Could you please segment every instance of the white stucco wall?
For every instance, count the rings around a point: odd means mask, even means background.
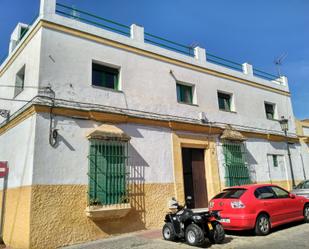
[[[282,95],[211,75],[184,68],[118,49],[48,29],[42,29],[42,46],[40,80],[41,85],[51,84],[56,92],[56,97],[70,100],[139,110],[162,114],[166,114],[197,119],[199,112],[204,111],[209,121],[237,124],[271,130],[281,131],[278,121],[267,120],[263,101],[277,103],[278,117],[284,116],[291,118],[290,127],[290,132],[295,133],[294,120],[290,98]],[[120,76],[121,92],[91,86],[92,60],[120,67]],[[197,106],[182,104],[177,103],[176,90],[176,82],[170,73],[172,69],[177,80],[195,85],[196,89]],[[223,112],[218,110],[217,90],[229,92],[234,94],[236,113]],[[51,55],[54,61],[50,59]]]
[[[302,162],[303,171],[305,171],[306,178],[309,179],[309,145],[307,143],[301,142],[300,145],[301,145],[299,149],[299,157],[301,158]]]
[[[280,132],[279,122],[266,119],[264,101],[277,104],[278,117],[284,116],[290,119],[290,132],[295,133],[294,117],[290,97],[208,74],[199,72],[91,41],[44,28],[37,33],[0,78],[0,85],[14,85],[16,74],[22,66],[26,64],[25,90],[14,99],[17,100],[30,100],[39,91],[28,86],[43,86],[51,85],[56,94],[56,98],[123,108],[196,119],[203,110],[209,121],[241,125]],[[48,143],[49,121],[48,114],[39,114],[37,118],[34,161],[33,184],[87,184],[88,150],[88,142],[84,135],[87,130],[99,124],[92,121],[56,117],[56,122],[60,137],[60,142],[57,148],[51,148]],[[147,182],[173,182],[172,149],[170,130],[166,129],[129,124],[119,126],[132,137],[130,149],[131,156],[130,163],[137,166],[142,173],[142,178]],[[246,79],[281,90],[288,91],[288,86],[256,78],[242,73],[170,51],[101,29],[74,20],[49,13],[47,20],[149,51],[191,64],[219,71],[234,76]],[[25,170],[25,176],[21,178],[24,162],[28,165],[33,148],[27,144],[26,136],[31,136],[29,144],[34,138],[34,130],[27,120],[0,137],[1,159],[9,158],[14,164],[21,163],[12,175],[11,186],[27,185],[31,183],[30,169]],[[246,143],[251,163],[257,181],[265,181],[267,177],[267,154],[284,154],[289,175],[288,161],[284,143],[272,143],[257,139],[249,139]],[[120,78],[121,92],[91,86],[91,67],[92,61],[109,64],[120,68]],[[171,70],[178,81],[195,85],[197,105],[187,105],[177,103],[175,78],[170,74]],[[218,111],[217,90],[234,94],[235,113]],[[302,179],[300,164],[299,146],[295,145],[291,150],[296,179]],[[0,109],[10,109],[12,114],[26,102],[0,100]],[[13,98],[14,88],[1,87],[0,97]],[[23,148],[13,161],[13,146]],[[219,153],[220,171],[224,177],[222,153]],[[8,135],[15,130],[14,135]],[[20,142],[19,137],[25,138]],[[1,147],[8,147],[4,151]],[[26,149],[31,152],[25,154]],[[12,141],[7,145],[7,141]],[[19,161],[19,157],[24,159]]]
[[[14,188],[24,186],[28,186],[32,184],[33,165],[34,155],[35,137],[35,133],[36,115],[33,115],[25,120],[21,123],[6,132],[0,136],[0,161],[8,161],[9,170],[8,181],[8,188]],[[0,188],[2,188],[2,182]],[[1,182],[3,181],[1,178]]]
[[[264,108],[264,101],[277,103],[278,117],[283,116],[290,118],[290,132],[294,133],[294,118],[290,98],[281,95],[210,75],[183,68],[139,55],[54,31],[44,29],[39,31],[0,79],[0,85],[8,82],[14,86],[16,72],[26,63],[26,87],[32,85],[36,86],[38,81],[43,86],[51,85],[56,91],[56,97],[71,100],[95,103],[177,116],[196,118],[201,111],[205,112],[209,121],[228,123],[280,131],[279,122],[267,120]],[[162,55],[191,64],[219,71],[234,76],[254,81],[261,85],[270,86],[277,89],[288,91],[288,84],[278,84],[204,61],[177,53],[93,26],[78,21],[70,18],[66,18],[53,13],[54,1],[42,1],[40,18],[59,24],[122,43],[131,46]],[[91,86],[91,60],[113,65],[121,68],[121,83],[122,92],[116,92]],[[176,96],[176,80],[169,74],[172,69],[177,80],[195,85],[196,91],[197,106],[186,105],[177,103]],[[223,90],[234,94],[236,114],[218,111],[217,90]],[[37,93],[36,89],[26,89],[15,98],[21,100],[28,100]],[[5,109],[11,109],[11,114],[24,103],[15,101],[11,103],[1,101],[0,105]],[[2,96],[13,97],[14,88],[2,91]],[[4,67],[5,61],[0,68]]]
[[[49,127],[49,118],[48,114],[40,114],[38,117],[36,143],[34,167],[35,166],[33,184],[88,184],[88,158],[89,142],[85,136],[88,131],[101,124],[93,121],[71,119],[66,117],[56,116],[57,129],[59,129],[59,144],[54,149],[50,146],[48,141]],[[168,183],[173,182],[172,149],[170,130],[154,127],[131,124],[123,124],[118,127],[122,129],[131,137],[129,145],[129,165],[131,176],[143,182],[150,183]]]
[[[41,36],[41,31],[39,30],[21,52],[14,61],[0,77],[0,109],[9,109],[11,114],[12,114],[18,110],[23,106],[30,100],[37,95],[38,91],[38,85],[39,70],[40,58]],[[18,72],[25,64],[25,71],[24,90],[14,98],[14,90],[16,75]],[[0,71],[5,66],[5,62],[1,66]],[[4,120],[0,116],[0,122]],[[16,53],[17,47],[12,54]],[[10,99],[8,100],[2,100],[1,98]]]
[[[291,174],[288,157],[286,143],[282,142],[270,142],[266,140],[259,139],[255,139],[249,138],[245,143],[246,151],[245,158],[250,174],[252,181],[257,182],[263,182],[280,181],[291,180]],[[299,143],[290,145],[292,163],[295,181],[299,181],[304,179],[302,164],[299,152],[300,147]],[[224,158],[222,144],[218,141],[217,145],[218,153],[218,157],[221,180],[225,182],[225,175]],[[283,162],[279,162],[279,168],[277,169],[271,167],[268,160],[268,155],[276,155],[283,156]]]

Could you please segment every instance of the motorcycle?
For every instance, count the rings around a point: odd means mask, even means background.
[[[165,215],[165,223],[162,229],[162,234],[164,239],[170,241],[174,241],[184,239],[189,245],[194,246],[200,246],[205,243],[206,237],[213,244],[219,244],[223,242],[225,238],[225,233],[222,224],[218,221],[220,218],[219,213],[216,211],[209,212],[208,210],[193,209],[187,208],[190,204],[192,199],[189,195],[186,200],[186,204],[183,206],[179,205],[177,201],[173,198],[170,204],[170,208],[172,211]]]

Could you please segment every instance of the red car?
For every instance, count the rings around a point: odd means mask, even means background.
[[[221,220],[220,221],[226,230],[245,230],[254,229],[256,235],[267,235],[273,227],[286,223],[299,220],[304,220],[305,222],[309,222],[309,200],[303,197],[292,194],[278,186],[270,184],[251,184],[253,185],[238,186],[227,188],[217,195],[210,201],[209,206],[210,210],[216,210],[220,211]]]

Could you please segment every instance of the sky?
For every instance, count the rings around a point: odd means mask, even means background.
[[[241,63],[248,62],[256,68],[274,74],[278,73],[274,63],[275,58],[283,54],[287,54],[281,67],[282,74],[288,77],[295,117],[299,119],[309,118],[309,0],[180,0],[66,0],[58,0],[58,2],[78,8],[127,25],[135,23],[144,27],[145,31],[186,45],[198,44],[206,49],[210,53]],[[11,33],[18,22],[30,23],[39,11],[39,0],[0,0],[0,58],[7,53]]]

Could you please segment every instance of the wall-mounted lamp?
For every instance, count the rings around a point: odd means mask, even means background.
[[[0,116],[1,116],[7,120],[7,122],[10,116],[10,111],[9,110],[1,109],[0,110]]]

